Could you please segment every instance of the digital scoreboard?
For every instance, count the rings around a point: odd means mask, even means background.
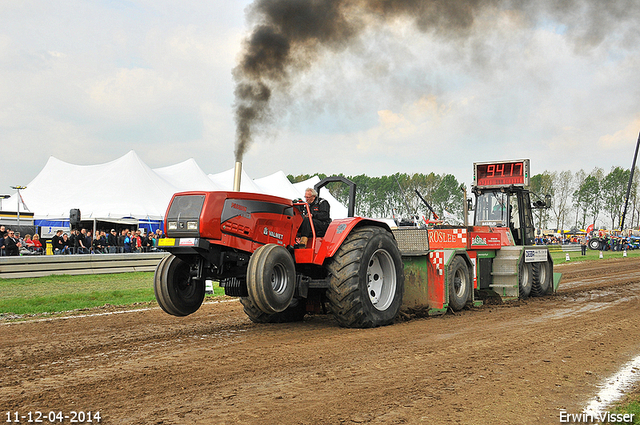
[[[524,160],[500,161],[474,163],[474,186],[482,188],[489,188],[515,186],[520,186],[524,187],[529,186],[529,159]]]

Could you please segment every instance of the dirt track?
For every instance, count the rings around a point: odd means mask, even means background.
[[[597,385],[640,351],[640,259],[629,258],[605,262],[575,263],[555,268],[564,274],[558,295],[505,305],[487,306],[440,317],[413,320],[378,329],[360,330],[339,328],[330,316],[311,316],[302,323],[278,325],[255,325],[246,318],[238,302],[209,303],[187,318],[174,318],[155,308],[137,312],[7,324],[0,324],[0,421],[5,422],[7,410],[24,415],[30,411],[100,411],[105,424],[326,424],[350,423],[501,424],[558,424],[560,409],[577,414],[597,392]]]

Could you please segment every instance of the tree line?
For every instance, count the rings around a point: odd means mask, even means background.
[[[597,167],[587,174],[584,170],[555,172],[546,171],[531,177],[530,191],[534,193],[532,200],[539,196],[552,195],[552,208],[535,210],[535,226],[540,229],[586,229],[591,223],[596,228],[619,229],[621,221],[630,173],[630,169],[614,166],[608,173]],[[451,224],[463,224],[464,185],[451,174],[397,173],[389,176],[371,177],[364,175],[349,176],[339,175],[353,181],[357,184],[355,215],[378,218],[408,218],[414,215],[429,217],[430,213],[427,207],[420,199],[416,191],[423,197],[439,216]],[[625,223],[625,228],[639,227],[640,222],[640,198],[638,192],[640,174],[637,169],[634,174]],[[348,204],[348,187],[340,183],[331,183],[326,187],[334,197],[344,204]],[[313,175],[287,175],[292,184],[309,179]],[[324,174],[317,174],[320,179],[328,177]]]
[[[458,224],[462,222],[464,197],[461,184],[452,174],[444,174],[440,175],[433,173],[425,174],[419,173],[413,174],[397,173],[390,176],[370,177],[365,175],[349,176],[339,175],[353,181],[357,184],[355,214],[359,216],[378,218],[409,218],[416,214],[429,218],[430,211],[415,192],[418,192],[441,218],[446,217],[449,222]],[[348,201],[348,186],[340,183],[331,183],[327,185],[329,191],[337,200],[346,205]],[[288,179],[293,183],[310,179],[313,175],[304,174],[295,176],[289,174]],[[328,177],[324,174],[317,174],[320,179]]]
[[[560,229],[584,229],[592,224],[597,228],[620,229],[630,174],[630,170],[614,165],[607,174],[602,168],[596,167],[590,173],[580,170],[574,173],[570,171],[552,172],[546,171],[531,178],[531,190],[536,193],[548,194],[552,195],[552,207],[547,210],[539,210],[537,227]],[[638,184],[639,174],[636,166],[630,192],[624,227],[628,229],[640,225],[640,200],[638,196]]]

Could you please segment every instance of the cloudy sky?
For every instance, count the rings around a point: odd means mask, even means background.
[[[336,50],[321,50],[288,84],[287,93],[273,93],[270,124],[257,132],[244,158],[245,171],[255,179],[281,170],[288,174],[337,173],[377,176],[397,173],[450,173],[470,185],[473,161],[530,158],[533,172],[621,167],[629,168],[640,128],[640,52],[637,0],[580,2],[575,1],[561,11],[550,2],[538,10],[501,4],[478,10],[470,27],[460,34],[421,27],[401,16],[365,27],[348,45]],[[73,164],[89,165],[111,161],[134,149],[151,168],[169,166],[193,157],[206,173],[217,173],[233,167],[235,138],[233,70],[238,63],[253,21],[247,19],[249,0],[116,0],[86,1],[0,0],[0,142],[1,150],[0,193],[11,193],[10,185],[26,185],[41,171],[50,155]],[[78,175],[78,179],[95,179],[109,176]]]

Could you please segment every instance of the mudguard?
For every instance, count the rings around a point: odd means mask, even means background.
[[[333,257],[351,231],[357,227],[364,226],[375,226],[385,228],[391,234],[391,230],[387,224],[381,221],[359,217],[349,217],[351,218],[337,219],[332,221],[327,230],[324,237],[316,239],[315,243],[308,245],[308,249],[296,249],[295,256],[297,263],[310,263],[318,265],[322,265],[327,258]]]

